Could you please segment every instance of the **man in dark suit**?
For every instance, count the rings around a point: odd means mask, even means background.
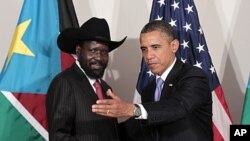
[[[141,32],[140,37],[141,50],[144,60],[150,69],[156,76],[156,80],[151,81],[143,90],[141,97],[142,104],[134,104],[126,102],[117,96],[109,89],[108,94],[113,99],[105,100],[98,100],[97,103],[92,106],[92,111],[98,114],[113,117],[130,117],[130,119],[123,123],[125,132],[123,133],[128,133],[127,140],[154,141],[213,141],[212,124],[212,96],[209,88],[209,84],[205,74],[202,70],[196,67],[183,63],[176,58],[175,55],[179,46],[179,42],[175,37],[174,31],[171,26],[163,21],[154,21],[145,25]]]
[[[105,19],[91,18],[79,28],[70,28],[62,31],[58,37],[58,45],[61,50],[67,53],[76,55],[77,59],[75,63],[70,67],[56,76],[51,83],[47,93],[46,102],[46,108],[48,125],[49,139],[51,141],[119,141],[118,128],[117,119],[98,115],[91,111],[91,106],[95,103],[97,99],[105,99],[109,97],[106,94],[107,89],[110,89],[107,83],[101,79],[107,66],[109,58],[109,52],[110,52],[119,46],[125,41],[126,37],[120,41],[111,41],[109,27]]]

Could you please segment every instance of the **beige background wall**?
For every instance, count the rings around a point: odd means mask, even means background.
[[[215,67],[223,88],[232,116],[234,123],[240,123],[243,101],[250,70],[250,49],[249,45],[250,37],[248,34],[250,31],[250,21],[249,10],[250,0],[194,0],[199,13],[200,21],[204,31],[208,47]],[[140,67],[141,56],[139,48],[138,36],[141,28],[148,21],[151,8],[152,0],[73,0],[75,5],[80,25],[81,24],[92,16],[103,17],[107,19],[111,29],[111,37],[115,40],[120,40],[126,35],[128,38],[123,46],[110,55],[111,58],[109,66],[105,76],[105,79],[110,83],[117,94],[129,101],[132,101],[135,90],[136,83]],[[19,16],[23,0],[0,1],[0,71],[4,63]]]

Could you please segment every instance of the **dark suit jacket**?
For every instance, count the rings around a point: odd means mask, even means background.
[[[91,106],[95,103],[98,98],[87,78],[77,65],[73,64],[70,68],[59,74],[54,78],[48,90],[46,101],[46,108],[48,125],[49,137],[49,141],[114,141],[118,141],[118,134],[117,119],[113,119],[98,115],[92,112]],[[104,93],[110,87],[101,79],[101,84],[104,89]],[[105,95],[106,99],[108,97]]]
[[[148,114],[148,120],[136,120],[133,118],[122,124],[126,125],[124,130],[129,133],[131,138],[126,140],[156,141],[212,141],[213,137],[212,128],[212,97],[209,86],[208,81],[205,75],[201,69],[183,63],[177,60],[177,61],[167,77],[164,83],[161,96],[160,101],[154,103],[154,93],[156,86],[155,79],[146,86],[141,95],[142,99],[142,104],[146,110]],[[132,138],[136,136],[140,136],[136,138]]]

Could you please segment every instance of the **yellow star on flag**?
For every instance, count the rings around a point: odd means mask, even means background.
[[[18,25],[15,31],[14,36],[12,40],[10,49],[8,53],[6,65],[4,66],[7,66],[14,52],[15,53],[20,54],[28,56],[36,56],[32,52],[22,40],[22,38],[29,25],[31,21],[31,19],[29,19]]]

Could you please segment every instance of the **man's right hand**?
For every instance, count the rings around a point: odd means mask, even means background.
[[[134,116],[133,112],[135,108],[135,105],[131,103],[129,103],[123,100],[118,96],[116,95],[109,89],[106,94],[112,98],[110,99],[97,100],[96,104],[92,105],[92,112],[96,112],[94,113],[105,116],[114,117],[130,117]]]

